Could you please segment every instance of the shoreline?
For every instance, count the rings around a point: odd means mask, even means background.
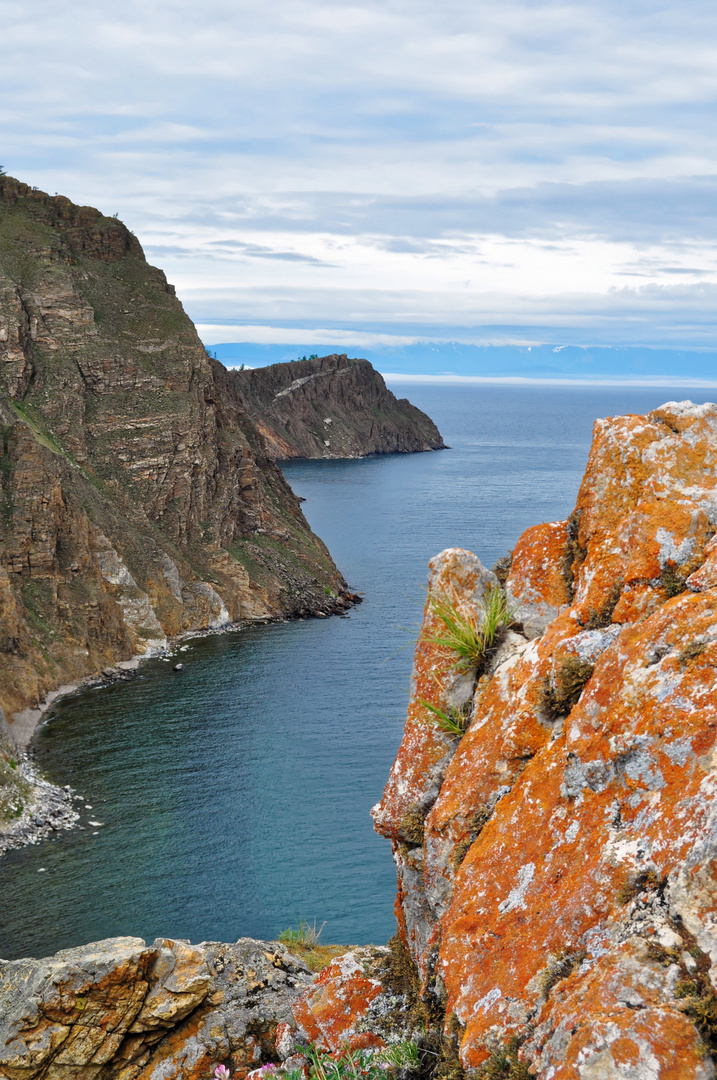
[[[7,728],[18,750],[20,774],[32,785],[32,797],[22,814],[5,833],[0,830],[0,860],[6,852],[37,843],[56,831],[76,828],[81,816],[72,805],[79,796],[69,785],[59,787],[43,777],[29,757],[28,750],[38,728],[51,719],[49,714],[57,702],[76,693],[133,678],[143,663],[153,659],[169,659],[180,645],[194,639],[239,632],[251,626],[293,621],[305,621],[306,615],[293,619],[279,615],[246,619],[214,628],[206,628],[187,631],[171,639],[166,646],[137,655],[84,677],[75,683],[65,684],[50,692],[34,709],[26,708],[7,721]],[[345,606],[330,612],[318,611],[310,617],[323,618],[347,615]],[[350,600],[349,607],[357,606],[363,598],[347,589],[339,595]]]

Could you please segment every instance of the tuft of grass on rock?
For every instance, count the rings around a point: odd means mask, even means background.
[[[520,1041],[517,1037],[512,1037],[506,1045],[494,1051],[489,1059],[474,1072],[475,1080],[533,1080],[527,1065],[519,1061],[518,1056]]]
[[[297,927],[290,927],[280,933],[278,939],[291,953],[304,962],[311,971],[316,973],[321,971],[336,957],[347,951],[348,946],[323,944],[319,941],[325,922],[317,929],[316,920],[311,924],[304,920],[300,920]]]
[[[554,716],[567,716],[578,701],[586,684],[594,670],[594,664],[575,655],[568,655],[563,659],[553,677],[547,676],[543,683],[540,702],[543,709]]]
[[[599,611],[591,609],[588,620],[585,625],[586,630],[602,629],[611,625],[613,613],[620,599],[622,589],[624,584],[620,579],[613,583],[606,598],[605,602]]]
[[[685,591],[687,587],[684,578],[677,571],[674,565],[667,563],[660,576],[660,583],[665,592],[667,598],[671,598],[680,594]]]
[[[681,665],[685,666],[698,658],[707,649],[707,642],[701,642],[695,639],[688,643],[678,655],[678,660]]]
[[[541,987],[543,995],[547,998],[554,986],[574,972],[586,957],[588,952],[583,948],[577,949],[565,949],[551,957],[541,979]]]
[[[426,811],[417,805],[408,809],[402,816],[399,825],[399,832],[409,845],[416,847],[423,844],[424,838]]]
[[[463,707],[455,707],[449,706],[445,712],[425,699],[419,698],[419,703],[430,713],[428,720],[447,734],[461,738],[470,724],[471,702],[466,703]]]
[[[458,657],[457,666],[465,670],[473,668],[481,669],[489,652],[495,645],[500,632],[511,623],[514,613],[509,607],[502,587],[495,587],[486,591],[479,612],[465,610],[454,600],[446,596],[431,594],[428,605],[443,625],[443,629],[436,635],[427,637],[427,641],[456,653]]]

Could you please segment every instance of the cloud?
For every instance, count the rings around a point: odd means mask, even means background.
[[[0,0],[0,122],[3,132],[0,162],[21,180],[118,214],[137,232],[151,258],[165,267],[194,318],[353,328],[369,334],[512,327],[604,340],[713,341],[717,226],[716,9],[704,0],[659,7],[645,0],[506,0],[501,5],[485,0],[353,0],[209,0],[201,6],[181,0],[158,4],[127,0],[118,8],[86,0]]]

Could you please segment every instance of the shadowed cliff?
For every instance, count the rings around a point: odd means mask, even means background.
[[[22,744],[32,726],[36,706],[55,688],[164,645],[169,637],[251,619],[328,613],[345,608],[344,582],[322,543],[310,530],[298,503],[237,396],[226,390],[227,372],[208,356],[164,273],[147,264],[137,238],[119,221],[60,197],[51,197],[3,175],[0,180],[0,700],[14,738]],[[0,820],[22,813],[23,800],[9,803],[0,796]]]
[[[323,357],[228,373],[228,381],[236,390],[276,458],[282,460],[297,458],[352,458],[376,454],[420,452],[445,448],[441,435],[431,419],[406,399],[399,399],[387,388],[381,375],[365,359],[350,359],[343,353]]]

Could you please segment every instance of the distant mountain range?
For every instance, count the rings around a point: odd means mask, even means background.
[[[480,346],[457,343],[420,342],[403,347],[365,348],[342,345],[341,350],[350,356],[366,358],[381,372],[405,375],[452,375],[497,378],[511,377],[582,380],[689,379],[717,381],[717,351],[697,351],[638,347],[585,347],[552,345],[523,346],[501,345]],[[336,345],[260,345],[249,343],[223,343],[208,347],[225,365],[258,367],[331,351]]]

